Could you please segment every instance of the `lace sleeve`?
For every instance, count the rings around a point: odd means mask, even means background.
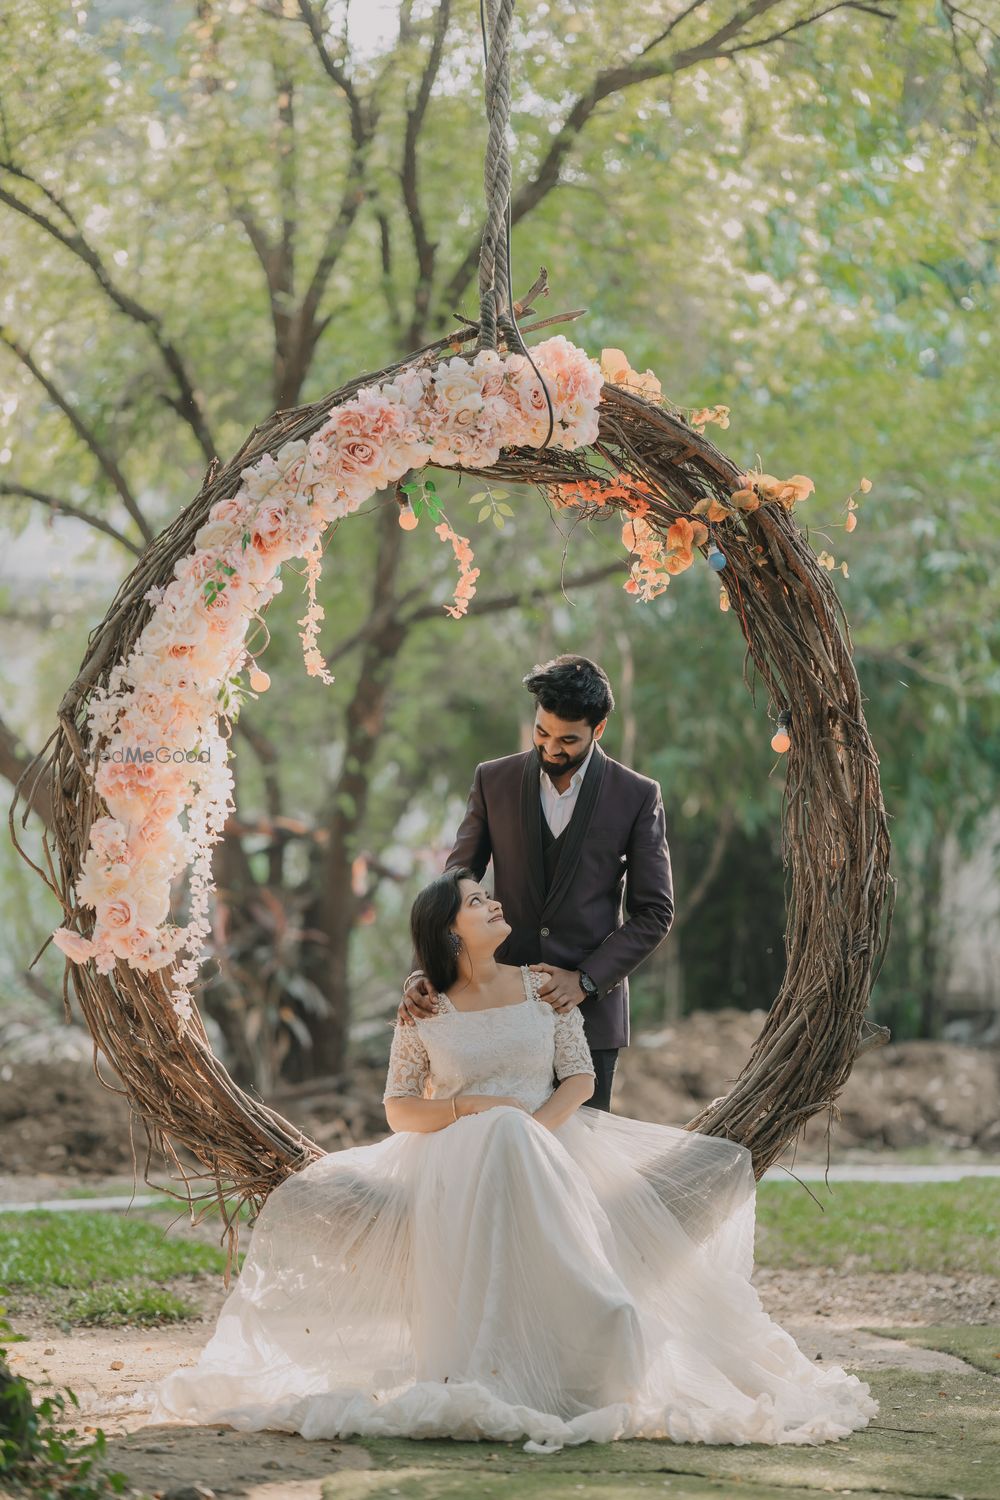
[[[560,1082],[568,1077],[581,1074],[596,1076],[579,1009],[575,1007],[565,1014],[555,1014],[555,1074]]]
[[[423,1097],[430,1070],[429,1058],[416,1026],[397,1022],[394,1032],[389,1061],[386,1087],[383,1096],[383,1102],[391,1098],[410,1097]]]

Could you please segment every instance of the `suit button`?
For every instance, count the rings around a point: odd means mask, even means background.
[[[542,927],[540,930],[540,934],[543,938],[547,938],[550,934],[550,931],[548,927]]]

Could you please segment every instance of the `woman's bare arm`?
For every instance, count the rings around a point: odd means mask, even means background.
[[[457,1119],[503,1105],[522,1109],[526,1108],[519,1100],[506,1096],[459,1095],[454,1099],[424,1099],[410,1096],[386,1099],[384,1107],[388,1125],[393,1132],[431,1133],[456,1123]]]
[[[590,1073],[572,1075],[561,1081],[550,1097],[535,1111],[533,1117],[548,1128],[553,1129],[564,1122],[592,1097],[595,1086],[595,1079]]]

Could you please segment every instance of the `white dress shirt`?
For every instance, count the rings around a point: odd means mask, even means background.
[[[540,788],[541,806],[549,828],[554,837],[558,838],[570,821],[575,808],[581,786],[593,755],[593,743],[585,760],[573,775],[566,790],[560,793],[555,787],[548,773],[543,768],[540,778]]]

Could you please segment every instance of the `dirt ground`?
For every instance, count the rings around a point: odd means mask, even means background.
[[[1000,1048],[975,1048],[948,1043],[906,1042],[875,1049],[860,1058],[837,1104],[840,1115],[831,1132],[831,1160],[841,1160],[861,1150],[956,1150],[1000,1154]],[[93,1071],[91,1042],[79,1028],[53,1027],[50,1052],[40,1058],[36,1035],[29,1051],[0,1039],[0,1163],[7,1174],[77,1173],[88,1178],[132,1169],[128,1108],[107,1065],[101,1062],[102,1084]],[[621,1057],[616,1077],[615,1112],[638,1118],[684,1125],[715,1097],[725,1093],[746,1062],[765,1013],[725,1010],[698,1013],[658,1032],[638,1032]],[[375,1055],[355,1059],[350,1074],[283,1089],[267,1100],[328,1151],[379,1138],[386,1130],[381,1101],[386,1060]],[[799,1159],[826,1159],[826,1114],[812,1120],[799,1147]],[[140,1164],[145,1157],[145,1132],[136,1120],[131,1133]]]
[[[27,1339],[10,1350],[15,1371],[76,1391],[83,1408],[76,1425],[103,1428],[109,1439],[109,1466],[124,1470],[134,1491],[185,1500],[232,1494],[255,1500],[325,1500],[335,1496],[493,1494],[478,1481],[465,1492],[403,1475],[407,1454],[381,1454],[364,1442],[313,1442],[280,1433],[243,1434],[224,1427],[192,1428],[146,1426],[143,1411],[116,1405],[181,1364],[193,1362],[208,1336],[226,1294],[220,1276],[205,1276],[166,1284],[199,1307],[199,1319],[159,1329],[88,1329],[54,1325],[29,1299],[9,1308],[15,1329]],[[826,1270],[760,1270],[754,1276],[766,1307],[811,1358],[895,1380],[906,1377],[971,1393],[972,1368],[958,1357],[879,1336],[871,1328],[1000,1324],[1000,1276],[852,1275]],[[0,1202],[26,1202],[131,1185],[132,1161],[127,1103],[95,1078],[87,1049],[29,1060],[0,1056]],[[873,1150],[963,1150],[970,1158],[1000,1154],[1000,1050],[906,1042],[862,1057],[843,1093],[831,1143],[832,1160],[854,1159]],[[620,1063],[615,1110],[635,1117],[683,1123],[728,1086],[746,1061],[764,1014],[725,1011],[695,1016],[665,1031],[636,1037]],[[269,1100],[328,1150],[383,1136],[381,1102],[385,1062],[374,1057],[356,1063],[349,1078],[320,1080]],[[796,1159],[824,1160],[826,1154],[826,1118],[814,1122]],[[137,1193],[148,1192],[141,1177],[146,1137],[136,1123]],[[219,1240],[214,1224],[190,1230],[182,1213],[177,1231]],[[705,1479],[692,1478],[684,1494],[722,1493]],[[573,1491],[591,1487],[582,1471],[563,1477]],[[912,1430],[890,1415],[887,1433]],[[789,1500],[800,1494],[785,1478],[780,1492]],[[906,1494],[943,1493],[917,1487]],[[500,1465],[511,1456],[501,1444]]]
[[[33,1378],[72,1388],[81,1400],[80,1427],[100,1425],[108,1436],[110,1464],[126,1473],[131,1485],[151,1495],[202,1483],[217,1495],[245,1496],[249,1500],[321,1500],[321,1483],[340,1471],[370,1469],[373,1459],[363,1443],[312,1441],[282,1433],[238,1433],[227,1427],[146,1426],[142,1410],[115,1410],[115,1403],[182,1364],[192,1363],[208,1337],[226,1293],[219,1276],[204,1276],[168,1283],[169,1288],[197,1302],[200,1320],[155,1330],[77,1328],[68,1333],[40,1318],[27,1301],[13,1313],[14,1326],[27,1340],[11,1347],[12,1369]],[[767,1310],[787,1329],[810,1358],[868,1372],[888,1370],[967,1376],[970,1367],[950,1354],[914,1347],[865,1331],[871,1327],[975,1323],[1000,1320],[1000,1279],[983,1276],[849,1275],[825,1271],[759,1271],[754,1276]]]

